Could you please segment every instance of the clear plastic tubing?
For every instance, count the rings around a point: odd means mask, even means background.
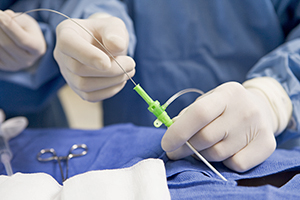
[[[1,161],[3,164],[5,168],[7,175],[9,176],[13,175],[13,173],[10,161],[11,161],[12,155],[11,151],[8,144],[7,140],[0,134],[0,157]],[[1,128],[0,130],[1,132]]]

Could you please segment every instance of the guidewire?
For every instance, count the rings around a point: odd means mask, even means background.
[[[38,11],[47,11],[55,13],[60,15],[70,20],[74,23],[80,27],[90,35],[106,52],[116,63],[128,78],[134,85],[134,89],[147,103],[149,105],[148,110],[154,114],[157,118],[157,119],[154,124],[157,127],[161,125],[163,123],[166,127],[172,126],[173,122],[170,118],[165,110],[167,106],[179,96],[182,95],[177,93],[177,96],[173,98],[171,97],[162,107],[160,104],[158,100],[154,101],[151,98],[144,90],[140,85],[135,83],[135,82],[129,75],[122,66],[116,59],[113,55],[95,36],[87,29],[79,23],[74,20],[68,16],[58,11],[50,9],[40,8],[38,9],[34,9],[21,13],[20,14],[15,16],[14,18],[20,16],[20,15]],[[219,176],[222,180],[227,181],[227,179],[222,176],[201,154],[187,141],[186,144],[195,154],[198,158],[204,162],[209,168]],[[181,91],[178,93],[183,92],[181,93],[186,93],[186,91]]]

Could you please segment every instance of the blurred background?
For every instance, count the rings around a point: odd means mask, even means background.
[[[102,116],[102,103],[100,102],[96,103],[92,103],[82,100],[69,86],[65,85],[64,87],[60,89],[59,93],[59,97],[62,103],[64,109],[66,113],[70,126],[70,128],[75,129],[98,129],[102,127],[103,127]]]

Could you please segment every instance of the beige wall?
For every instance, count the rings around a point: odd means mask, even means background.
[[[102,127],[103,126],[102,117],[102,104],[101,102],[97,103],[92,103],[82,100],[70,87],[66,85],[59,92],[59,96],[60,98],[68,119],[71,128],[76,129],[98,129]]]

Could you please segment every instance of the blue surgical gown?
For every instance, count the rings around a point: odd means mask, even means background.
[[[264,76],[270,76],[280,82],[292,100],[293,106],[293,126],[289,127],[289,137],[296,135],[300,128],[300,106],[299,102],[300,88],[299,82],[300,68],[300,59],[299,55],[300,45],[299,35],[300,5],[299,1],[293,0],[262,0],[258,1],[246,0],[242,1],[236,0],[212,0],[208,1],[204,0],[122,0],[124,1],[110,0],[44,1],[33,0],[29,1],[17,1],[15,10],[27,10],[31,8],[44,7],[57,9],[73,17],[80,18],[85,18],[96,12],[107,12],[124,20],[130,35],[129,55],[135,59],[137,65],[134,80],[142,85],[152,98],[164,102],[173,94],[185,88],[198,88],[205,92],[227,81],[237,81],[241,83],[250,78]],[[4,74],[0,79],[24,86],[27,85],[30,90],[42,90],[37,94],[19,93],[18,98],[5,97],[4,104],[8,104],[12,110],[33,109],[48,99],[52,91],[56,91],[63,81],[52,57],[55,36],[53,32],[54,28],[62,19],[54,14],[40,12],[32,14],[40,23],[45,34],[49,48],[45,56],[40,60],[38,69],[33,82],[31,86],[21,78],[16,78],[12,75]],[[146,103],[133,91],[133,84],[128,82],[124,89],[113,97],[104,101],[104,125],[130,122],[138,125],[151,126],[155,118],[148,112]],[[194,101],[197,95],[193,94],[186,94],[175,101],[167,110],[171,117],[177,115],[179,111]],[[16,106],[12,103],[18,100],[21,106]],[[20,95],[26,104],[22,106]],[[0,88],[0,94],[4,93],[4,89]],[[279,137],[285,137],[284,133]]]
[[[127,11],[134,24],[134,32],[129,32],[136,37],[136,44],[133,57],[136,62],[136,75],[132,78],[143,87],[153,99],[158,99],[162,104],[171,96],[180,90],[187,88],[197,88],[206,92],[227,81],[236,81],[241,83],[248,79],[255,77],[268,76],[274,78],[280,82],[292,100],[293,106],[293,123],[288,134],[291,138],[299,132],[300,115],[300,86],[299,82],[300,74],[300,24],[300,2],[291,0],[262,0],[258,1],[248,0],[209,0],[150,0],[123,0],[127,7]],[[138,125],[151,126],[155,118],[147,109],[147,104],[133,90],[134,85],[128,82],[124,89],[118,94],[111,98],[104,101],[104,125],[119,123],[130,122]],[[186,94],[174,102],[167,110],[171,117],[178,115],[179,111],[194,101],[196,96],[192,94]],[[109,1],[111,5],[121,3],[117,1]],[[109,12],[114,15],[118,15],[111,8]],[[104,0],[99,6],[106,4]]]

